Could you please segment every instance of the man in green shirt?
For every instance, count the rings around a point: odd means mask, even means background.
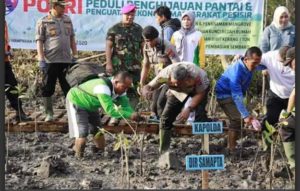
[[[105,113],[110,116],[116,118],[129,118],[136,121],[142,118],[132,109],[129,103],[129,100],[126,94],[127,89],[132,86],[132,78],[128,72],[120,72],[110,79],[100,78],[92,79],[70,89],[67,95],[66,103],[67,107],[70,137],[75,137],[75,143],[73,149],[76,153],[75,156],[81,158],[83,154],[88,134],[92,134],[96,149],[100,150],[104,150],[105,146],[105,142],[104,135],[95,136],[98,128],[101,124],[99,112],[99,108],[102,108]]]

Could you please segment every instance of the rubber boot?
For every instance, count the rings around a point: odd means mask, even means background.
[[[291,170],[295,169],[295,142],[283,142],[283,146],[284,148],[285,154],[288,160],[289,167]]]
[[[97,153],[99,151],[104,151],[105,149],[105,138],[104,134],[102,134],[94,136],[94,139],[93,137],[95,145],[92,147],[92,151],[95,153]]]
[[[53,121],[53,111],[52,102],[52,98],[50,97],[43,97],[43,102],[45,110],[46,117],[45,120],[46,122]]]
[[[82,158],[83,156],[86,144],[86,138],[76,138],[75,143],[72,149],[75,151],[75,157],[78,158]]]
[[[25,114],[25,113],[22,108],[20,108],[20,112],[16,111],[16,114],[15,119],[17,122],[26,121],[30,121],[33,119],[31,118]]]
[[[237,145],[238,133],[240,132],[236,131],[229,130],[228,132],[228,136],[227,147],[229,151],[230,152],[234,152]]]
[[[169,147],[170,147],[171,139],[171,130],[160,129],[159,132],[160,142],[159,153],[162,154],[167,151],[168,151]]]

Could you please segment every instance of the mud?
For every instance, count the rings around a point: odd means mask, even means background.
[[[129,154],[129,163],[130,185],[126,182],[126,172],[122,178],[121,158],[120,151],[113,151],[114,141],[110,136],[106,135],[107,145],[104,152],[93,153],[91,147],[93,143],[90,136],[85,152],[84,159],[76,159],[72,150],[73,139],[69,138],[69,134],[57,133],[23,133],[6,133],[6,169],[5,173],[6,189],[119,189],[123,188],[140,189],[198,189],[202,186],[201,171],[191,172],[185,170],[185,155],[198,154],[201,152],[201,140],[199,136],[185,137],[173,137],[171,145],[171,151],[175,153],[180,163],[178,169],[160,169],[158,166],[158,160],[159,156],[158,149],[158,135],[145,135],[144,140],[142,171],[141,175],[141,162],[140,158],[141,146],[140,142],[131,147]],[[209,171],[209,189],[268,189],[270,185],[270,174],[266,166],[265,162],[268,157],[266,152],[261,151],[256,155],[258,148],[258,141],[255,135],[250,134],[239,141],[237,153],[229,155],[225,148],[226,140],[224,135],[210,137],[210,154],[225,154],[225,170]],[[272,189],[292,189],[294,183],[289,181],[289,179],[284,177],[272,177]],[[276,152],[273,172],[280,169],[285,165],[278,151]],[[43,162],[47,161],[49,165],[49,176],[41,176],[38,172],[41,168]],[[256,157],[255,166],[253,163]]]

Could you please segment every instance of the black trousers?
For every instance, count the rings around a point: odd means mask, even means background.
[[[170,130],[173,126],[173,122],[175,121],[177,116],[181,111],[184,105],[188,98],[188,97],[182,102],[175,97],[175,96],[171,94],[167,94],[166,101],[166,103],[163,109],[162,113],[160,117],[160,129]]]
[[[153,97],[151,105],[151,111],[155,113],[157,116],[161,116],[161,115],[163,111],[167,100],[167,96],[166,93],[168,90],[169,89],[167,85],[166,84],[155,90],[153,94]],[[210,89],[208,88],[207,87],[205,94],[205,96],[201,102],[195,109],[195,121],[200,122],[207,122],[211,120],[207,117],[206,105],[207,105],[208,94]]]
[[[18,111],[18,94],[14,94],[10,92],[13,90],[16,90],[15,85],[16,87],[18,83],[12,70],[12,67],[10,62],[5,62],[5,92],[6,96],[9,101],[11,106],[14,110]],[[22,103],[20,99],[19,101],[20,105],[20,109],[22,110]]]
[[[206,107],[208,100],[208,94],[210,90],[210,88],[208,88],[204,91],[206,91],[205,94],[204,98],[202,100],[199,105],[195,108],[195,122],[209,122],[212,120],[207,117],[207,112]]]
[[[181,111],[189,96],[193,96],[194,95],[190,95],[182,102],[175,97],[175,96],[171,94],[167,94],[166,92],[168,89],[167,85],[166,88],[165,86],[161,91],[161,93],[158,99],[158,104],[162,104],[158,106],[162,109],[160,117],[160,128],[168,130],[172,128],[173,127],[173,123],[176,119],[177,116]],[[208,96],[209,88],[207,88],[205,97],[195,109],[196,114],[195,119],[195,121],[201,122],[202,121],[208,121],[207,112],[205,108],[206,108],[207,100]],[[163,108],[160,106],[163,105],[164,98],[166,101]]]
[[[49,63],[47,67],[43,69],[42,70],[42,75],[43,75],[41,91],[42,91],[42,97],[50,97],[54,94],[55,90],[55,87],[57,79],[58,79],[61,87],[64,94],[64,96],[66,96],[70,88],[69,84],[68,83],[65,78],[66,72],[66,70],[69,65],[68,63]]]
[[[269,124],[273,125],[277,123],[278,122],[280,113],[283,109],[287,109],[288,101],[288,97],[287,99],[283,99],[279,97],[273,92],[270,89],[268,92],[268,97],[266,105],[267,111],[266,115],[264,118],[262,126],[263,130],[266,129],[265,122],[266,121],[268,121]]]
[[[157,115],[155,116],[160,116],[162,114],[164,107],[166,103],[167,98],[166,93],[169,88],[168,89],[168,85],[164,84],[166,85],[163,85],[159,88],[155,90],[154,89],[152,100],[151,107],[151,111],[155,113]]]
[[[295,141],[295,116],[292,115],[290,116],[286,119],[284,120],[288,123],[287,124],[283,124],[283,125],[279,130],[280,135],[281,135],[283,143],[284,142],[290,142]]]

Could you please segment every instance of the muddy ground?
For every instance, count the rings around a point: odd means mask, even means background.
[[[85,151],[85,155],[84,159],[76,159],[71,148],[73,139],[69,138],[69,134],[57,133],[6,133],[7,151],[6,159],[7,158],[5,175],[6,189],[107,189],[116,189],[127,188],[126,175],[122,184],[121,162],[120,151],[113,151],[114,140],[110,136],[106,136],[107,142],[107,146],[105,152],[93,153],[91,149],[92,143],[90,140]],[[157,135],[149,134],[144,136],[144,150],[143,175],[140,174],[140,143],[136,144],[131,148],[129,156],[130,189],[197,189],[201,188],[201,171],[191,172],[185,170],[185,155],[198,154],[201,147],[201,140],[199,136],[185,137],[174,137],[172,140],[171,149],[177,156],[181,163],[178,169],[160,169],[158,166],[158,146],[159,140]],[[265,166],[267,154],[263,152],[258,152],[257,159],[254,167],[253,164],[258,147],[258,142],[255,134],[249,134],[239,141],[238,150],[235,156],[227,154],[224,148],[226,143],[224,135],[210,137],[210,150],[211,154],[225,154],[225,170],[209,171],[209,189],[267,189],[270,185],[270,177],[268,174],[268,170]],[[278,177],[273,179],[273,189],[292,189],[293,185],[288,178]],[[42,176],[39,170],[43,159],[51,163],[51,168],[50,176],[44,175]],[[275,156],[274,170],[277,171],[282,168],[284,164],[278,151]]]
[[[91,147],[93,144],[90,136],[85,152],[84,159],[76,159],[72,150],[72,144],[74,140],[70,138],[68,133],[26,133],[19,132],[15,133],[6,133],[6,159],[5,184],[6,189],[83,189],[120,189],[124,188],[137,189],[201,189],[201,171],[185,171],[185,155],[199,154],[201,149],[201,140],[200,136],[195,136],[173,137],[171,145],[171,151],[175,153],[180,162],[179,169],[161,169],[158,165],[158,157],[159,137],[155,134],[145,134],[144,138],[143,159],[143,174],[140,173],[140,165],[141,141],[133,145],[129,154],[129,163],[130,185],[126,182],[126,173],[122,179],[121,156],[120,151],[114,151],[113,148],[115,141],[111,136],[106,135],[107,145],[104,152],[93,153]],[[269,155],[266,152],[260,151],[260,135],[255,133],[248,133],[242,137],[238,142],[238,148],[235,155],[229,155],[226,151],[226,134],[210,136],[210,154],[225,154],[225,170],[209,171],[209,189],[270,189],[270,174],[265,162]],[[290,181],[288,177],[272,177],[272,189],[293,189],[294,183]],[[275,161],[273,166],[274,172],[278,172],[284,167],[285,163],[278,151],[275,155]],[[59,109],[64,109],[64,100],[60,91],[56,91],[56,101],[54,101],[54,108]],[[25,110],[31,108],[35,104],[39,111],[42,109],[39,98],[36,103],[32,103],[24,101]],[[45,165],[44,160],[51,164],[49,173],[41,172],[41,166]],[[7,109],[10,110],[8,102],[6,102]]]

